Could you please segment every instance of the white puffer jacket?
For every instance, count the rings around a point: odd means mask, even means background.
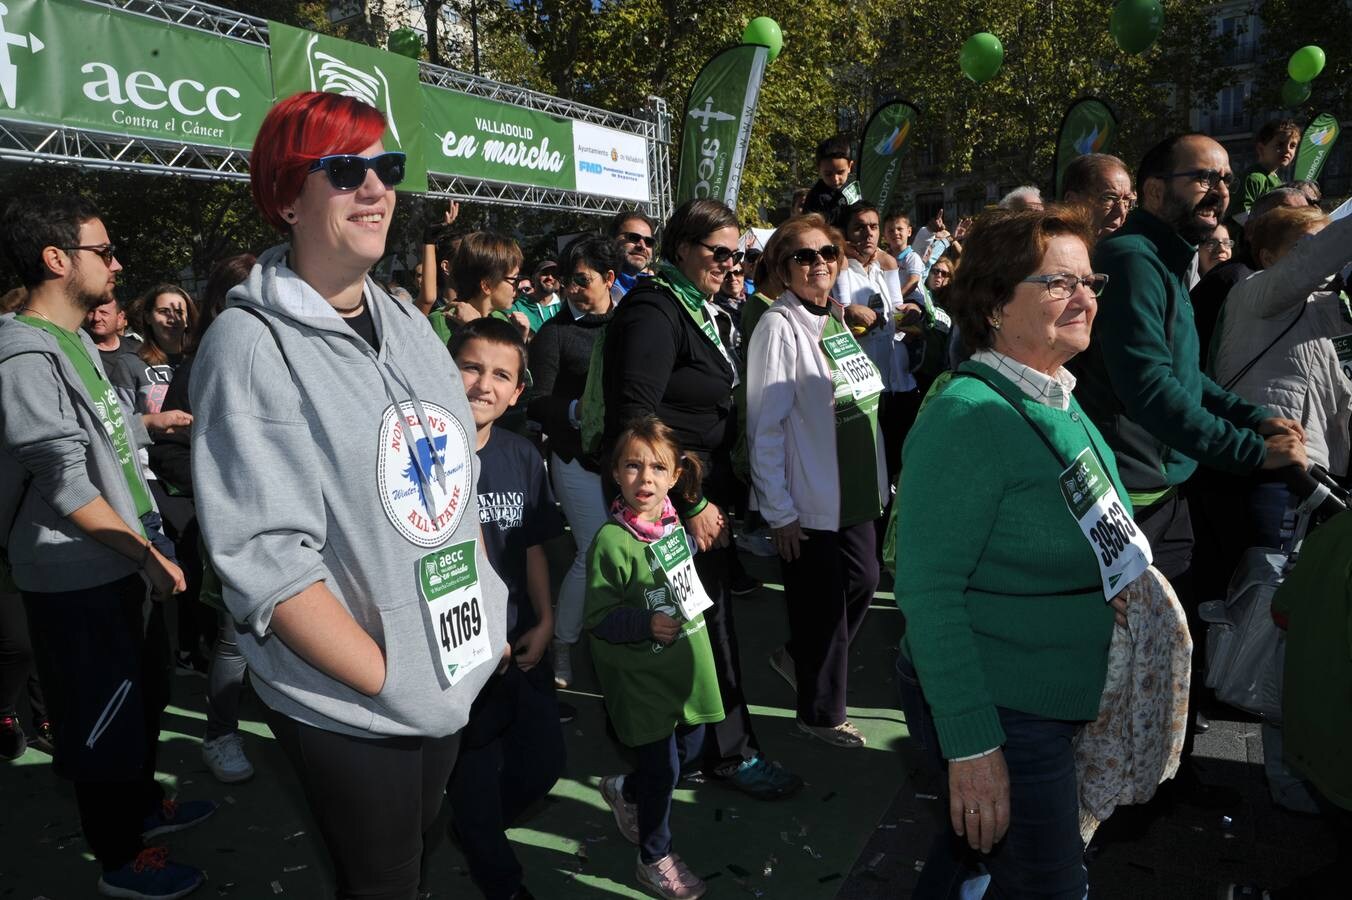
[[[1301,240],[1274,266],[1254,273],[1231,290],[1223,306],[1213,367],[1215,380],[1246,400],[1267,406],[1277,414],[1300,421],[1307,431],[1307,457],[1336,475],[1347,475],[1352,445],[1352,318],[1339,292],[1317,289],[1352,260],[1352,215],[1333,223],[1316,235]],[[1256,357],[1260,357],[1241,377],[1239,373]],[[1342,346],[1344,359],[1340,362],[1337,346]]]

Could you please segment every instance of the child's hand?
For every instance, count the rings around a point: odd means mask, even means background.
[[[552,628],[547,629],[538,625],[522,634],[514,650],[514,658],[517,665],[522,671],[528,671],[536,666],[540,661],[548,647],[552,636]]]
[[[656,612],[651,616],[650,626],[654,640],[664,645],[670,645],[676,638],[680,632],[681,628],[680,624],[670,616],[664,613]]]

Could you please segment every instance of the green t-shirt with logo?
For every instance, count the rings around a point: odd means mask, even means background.
[[[879,494],[876,468],[880,393],[873,393],[857,398],[836,358],[840,353],[839,348],[835,356],[827,350],[826,357],[835,390],[834,404],[838,471],[841,502],[839,528],[843,529],[879,518],[882,514],[882,502]],[[828,315],[822,338],[824,352],[828,342],[858,354],[862,364],[874,365],[863,353],[848,326]]]
[[[665,646],[651,639],[617,645],[591,634],[590,645],[593,663],[602,686],[607,709],[621,742],[633,747],[670,737],[676,726],[720,722],[724,716],[706,624],[702,614],[684,623],[674,643]],[[597,531],[588,554],[585,624],[588,630],[600,624],[613,609],[621,606],[666,613],[679,622],[683,620],[649,547],[612,519]]]
[[[32,316],[17,316],[18,320],[47,332],[55,338],[63,353],[71,363],[93,403],[103,428],[111,440],[120,463],[139,518],[153,510],[153,505],[139,468],[139,460],[135,449],[132,445],[121,405],[113,387],[96,364],[78,335],[48,321]]]

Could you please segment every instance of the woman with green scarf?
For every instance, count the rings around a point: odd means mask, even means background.
[[[619,434],[634,419],[654,415],[670,428],[688,455],[698,456],[704,475],[699,498],[676,508],[698,548],[694,567],[714,606],[705,612],[726,719],[709,729],[705,751],[707,772],[754,797],[777,800],[799,790],[802,779],[767,761],[760,751],[743,693],[730,590],[736,559],[725,509],[746,492],[732,472],[731,452],[739,434],[733,391],[739,380],[732,350],[720,337],[713,298],[727,273],[742,261],[737,217],[726,205],[712,200],[691,200],[679,207],[663,228],[660,261],[653,277],[640,280],[619,306],[604,338],[603,379],[605,410],[601,457],[605,459]],[[612,497],[616,486],[610,482],[605,488]]]

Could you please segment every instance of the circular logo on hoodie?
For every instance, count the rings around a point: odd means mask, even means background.
[[[397,409],[393,404],[384,411],[379,435],[378,484],[383,508],[389,520],[405,539],[420,547],[439,547],[453,535],[471,497],[472,451],[468,436],[461,424],[447,409],[434,403],[422,401],[428,428],[424,430],[412,401],[403,401]],[[439,459],[444,479],[439,477],[437,467]]]

